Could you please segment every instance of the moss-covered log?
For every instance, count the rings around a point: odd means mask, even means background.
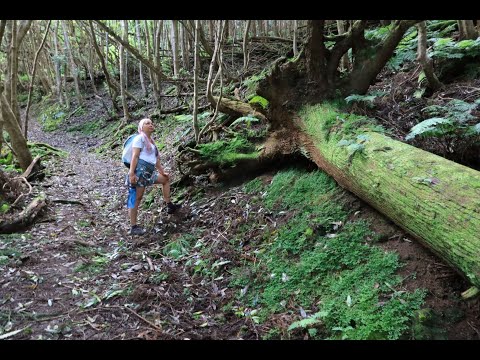
[[[219,111],[229,115],[238,116],[244,116],[251,115],[256,117],[261,120],[265,120],[265,115],[260,112],[247,103],[222,97],[221,101],[219,105]],[[218,101],[219,97],[213,95],[213,102],[212,106],[216,106]]]
[[[339,184],[370,204],[420,241],[462,274],[475,286],[480,287],[480,172],[474,170],[404,143],[392,139],[378,132],[370,131],[354,126],[348,114],[344,116],[335,112],[332,108],[317,105],[301,111],[297,120],[301,129],[299,141],[315,163],[334,178]]]

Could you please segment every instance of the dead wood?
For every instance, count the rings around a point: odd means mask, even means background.
[[[23,211],[19,213],[16,217],[4,220],[0,220],[0,233],[11,233],[19,231],[24,229],[33,223],[35,219],[46,205],[45,197],[41,196],[34,199]]]

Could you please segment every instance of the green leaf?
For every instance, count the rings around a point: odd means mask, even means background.
[[[309,326],[321,323],[321,318],[325,318],[328,314],[329,313],[325,311],[321,311],[314,314],[314,315],[309,318],[303,319],[299,321],[294,322],[289,326],[288,331],[295,330],[293,329],[300,328],[305,328]]]
[[[267,109],[268,105],[269,105],[269,101],[266,99],[260,96],[256,95],[251,99],[249,101],[250,104],[256,104],[260,105],[263,109]]]
[[[412,128],[410,132],[405,138],[405,140],[409,140],[414,138],[419,135],[424,134],[431,131],[436,129],[437,125],[443,124],[447,124],[451,125],[452,123],[453,122],[449,119],[443,118],[431,118],[421,122],[413,127]]]
[[[365,146],[363,144],[359,144],[355,143],[347,146],[348,154],[351,155],[355,153],[356,152],[360,152],[364,150]]]
[[[235,120],[229,127],[233,127],[238,124],[244,122],[248,124],[248,125],[253,122],[257,122],[260,120],[255,117],[251,116],[244,116],[246,117],[241,117]]]
[[[341,147],[342,146],[347,146],[353,143],[353,141],[351,140],[347,140],[344,139],[340,140],[337,144],[337,146]]]
[[[473,126],[472,127],[473,132],[477,134],[480,134],[480,123],[477,124]]]

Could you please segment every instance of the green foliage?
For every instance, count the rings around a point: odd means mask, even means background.
[[[54,104],[44,109],[42,113],[39,117],[39,119],[42,125],[42,129],[48,132],[57,130],[60,125],[65,118],[67,114],[65,112],[67,109],[59,104]]]
[[[27,145],[33,157],[40,156],[43,158],[46,158],[54,156],[65,157],[69,154],[68,153],[62,150],[50,147],[45,147],[43,143],[28,142]]]
[[[434,43],[433,46],[434,49],[431,54],[431,57],[435,59],[459,59],[465,57],[478,57],[480,54],[480,38],[473,40],[463,40],[458,42],[449,37],[443,38],[433,38]]]
[[[292,330],[300,328],[304,329],[309,327],[310,326],[320,324],[322,318],[328,315],[326,312],[322,311],[323,312],[318,312],[311,316],[302,320],[297,321],[293,323],[289,326],[288,331],[292,331]]]
[[[260,73],[252,76],[248,78],[243,81],[243,85],[247,88],[246,94],[246,98],[249,99],[255,96],[256,94],[256,90],[259,82],[265,78],[267,74],[268,70],[269,69],[265,69]]]
[[[336,339],[398,339],[408,332],[413,313],[420,308],[425,294],[422,290],[411,293],[398,289],[401,284],[401,278],[394,274],[399,267],[398,258],[394,253],[386,253],[368,241],[375,237],[365,221],[347,222],[348,212],[338,204],[339,190],[333,180],[323,172],[318,171],[307,173],[297,170],[287,170],[276,175],[266,190],[264,206],[274,213],[277,209],[289,214],[289,221],[279,228],[266,232],[264,242],[259,244],[256,251],[258,262],[246,272],[236,269],[232,286],[242,287],[237,301],[254,310],[258,310],[259,322],[264,321],[276,313],[298,314],[298,307],[305,309],[302,318],[292,321],[288,332],[307,331],[310,337]]]
[[[253,122],[260,122],[258,121],[260,120],[255,117],[250,115],[248,116],[241,117],[235,120],[230,126],[232,128],[239,124],[244,123],[248,126],[246,127],[250,127]]]
[[[365,32],[365,39],[372,41],[379,42],[385,40],[390,33],[392,29],[392,24],[384,26],[371,29],[367,29]]]
[[[7,213],[10,208],[10,205],[9,204],[4,202],[5,203],[1,203],[0,208],[0,213],[3,214]]]
[[[258,95],[254,96],[249,100],[249,103],[253,105],[256,104],[260,105],[263,109],[267,109],[269,104],[268,100]]]
[[[324,172],[319,171],[308,174],[296,169],[279,172],[273,179],[271,184],[268,188],[265,197],[265,206],[271,210],[276,203],[283,209],[296,208],[299,203],[305,202],[305,194],[314,193],[318,194],[327,193],[333,190],[336,186],[334,180]]]
[[[194,235],[186,234],[178,237],[177,239],[170,242],[163,248],[163,254],[176,260],[179,260],[189,253],[189,249],[191,248],[191,242],[195,239]]]
[[[452,323],[456,323],[454,319],[446,319],[442,322],[442,315],[435,312],[431,309],[427,308],[423,308],[415,312],[415,315],[413,319],[413,325],[411,331],[411,337],[416,340],[447,340],[447,333],[446,333],[444,321],[454,320]]]
[[[160,284],[165,281],[168,280],[168,274],[164,273],[155,273],[151,275],[150,275],[149,279],[151,283],[156,284]]]
[[[107,256],[103,254],[98,254],[100,255],[93,256],[88,262],[82,263],[75,268],[74,271],[77,272],[85,272],[93,274],[97,274],[101,273],[108,264],[110,260]]]
[[[452,133],[455,128],[451,120],[444,118],[432,118],[425,120],[414,126],[406,136],[404,140],[410,140],[420,135],[424,137],[444,135],[448,133]]]
[[[434,37],[444,37],[449,34],[456,30],[457,26],[457,21],[455,20],[427,20],[426,22],[427,34],[432,34],[429,36]]]
[[[363,95],[354,94],[345,98],[346,102],[348,103],[355,102],[359,102],[365,104],[367,107],[372,108],[374,107],[374,100],[378,97],[375,95],[367,95],[369,94]]]
[[[180,122],[191,122],[193,118],[193,115],[189,114],[180,114],[175,116],[175,119]]]
[[[13,154],[12,152],[8,152],[4,157],[0,158],[0,165],[11,165],[13,160]]]
[[[76,125],[68,128],[67,131],[70,132],[76,131],[88,135],[98,132],[98,130],[104,127],[105,125],[103,119],[99,119],[87,122],[86,122],[82,124]]]
[[[431,105],[421,109],[428,115],[437,117],[429,118],[419,123],[412,128],[405,138],[405,140],[410,140],[418,136],[427,137],[440,137],[450,135],[462,138],[477,135],[477,130],[476,125],[469,127],[468,123],[477,118],[470,113],[478,107],[479,101],[472,103],[468,103],[457,99],[449,101],[446,105]]]
[[[410,64],[416,60],[418,43],[418,35],[416,27],[411,27],[406,33],[403,38],[398,45],[393,56],[388,60],[387,65],[388,68],[395,71],[399,71],[405,64]]]

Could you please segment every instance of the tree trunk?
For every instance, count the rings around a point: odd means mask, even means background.
[[[357,135],[356,144],[364,146],[361,151],[353,152],[346,146],[339,146],[339,141],[348,137],[343,131],[344,124],[336,117],[336,124],[329,123],[330,130],[325,130],[327,114],[332,112],[317,105],[305,110],[297,120],[300,130],[299,142],[318,166],[332,176],[341,185],[374,207],[427,246],[461,273],[475,286],[480,286],[480,236],[480,172],[445,159],[433,154],[373,132],[365,133],[361,145]]]
[[[345,89],[347,93],[365,94],[369,87],[375,80],[375,78],[391,57],[396,47],[403,37],[406,31],[412,26],[419,22],[419,20],[401,20],[396,23],[389,34],[378,48],[378,50],[371,58],[367,58],[360,56],[355,59],[353,69],[348,78],[349,84]]]
[[[120,69],[120,85],[121,97],[124,115],[124,121],[130,121],[130,115],[128,109],[128,105],[126,100],[125,89],[126,86],[125,81],[125,60],[124,47],[121,43],[119,47]],[[128,42],[128,25],[127,20],[122,20],[123,36],[123,40]]]
[[[117,43],[122,45],[138,60],[153,71],[162,79],[166,79],[166,77],[163,73],[160,68],[156,66],[148,59],[144,57],[133,47],[129,43],[125,41],[117,35],[108,27],[100,21],[96,20],[93,20],[105,31],[107,32],[109,36],[113,38]]]
[[[249,60],[248,41],[248,35],[251,22],[251,20],[247,20],[244,31],[243,40],[243,47],[244,63],[243,70],[245,73],[248,67]]]
[[[158,79],[155,72],[150,68],[149,67],[149,72],[150,82],[152,85],[152,89],[157,108],[161,109],[161,100],[158,87]],[[149,29],[147,20],[144,20],[145,26],[146,47],[147,49],[147,57],[151,62],[152,60],[152,49],[150,39]],[[154,37],[152,37],[152,43],[155,44]]]
[[[418,51],[417,60],[421,63],[430,88],[435,91],[443,86],[435,74],[434,71],[432,59],[428,56],[427,51],[427,43],[426,22],[422,21],[417,24],[418,34]]]
[[[3,38],[4,32],[6,25],[7,20],[0,20],[0,46],[1,46]]]
[[[198,108],[198,77],[199,65],[198,56],[199,58],[198,51],[198,36],[199,20],[195,20],[194,37],[194,83],[193,107],[193,125],[195,140],[198,144],[199,140],[198,136],[199,134],[199,128],[197,116]]]
[[[36,198],[21,212],[20,212],[16,218],[8,220],[0,220],[0,233],[12,233],[17,232],[24,229],[33,223],[37,216],[41,213],[42,209],[46,206],[46,203],[44,195],[40,195],[40,196]]]
[[[75,91],[76,96],[77,100],[79,106],[83,106],[83,100],[80,91],[78,80],[78,72],[73,56],[72,50],[70,46],[70,43],[68,34],[65,20],[62,20],[62,24],[64,36],[64,40],[66,51],[68,55],[70,66],[71,73],[74,81]]]
[[[350,67],[350,62],[347,54],[346,54],[342,56],[341,65],[344,70],[348,71]],[[342,20],[337,20],[337,24],[338,34],[341,35],[345,33],[344,21]]]
[[[54,62],[55,74],[56,84],[57,96],[60,104],[63,106],[64,102],[62,85],[61,72],[61,61],[59,56],[58,47],[58,40],[57,33],[58,29],[59,21],[57,21],[55,29],[53,32],[54,45],[55,57]]]
[[[30,152],[27,146],[26,140],[23,136],[18,122],[3,92],[0,86],[0,115],[3,119],[3,123],[6,131],[9,133],[11,141],[12,147],[19,162],[22,169],[26,170],[32,161],[33,160]]]
[[[327,82],[325,70],[326,66],[326,49],[324,43],[324,20],[310,20],[307,30],[308,32],[308,36],[307,45],[305,50],[305,54],[308,76],[309,80],[313,82],[323,90],[329,87]]]
[[[188,33],[185,28],[185,26],[181,22],[179,29],[180,43],[181,51],[182,65],[185,70],[189,71],[189,50],[188,43],[189,45],[188,37]]]
[[[298,25],[297,20],[293,20],[294,24],[293,25],[293,51],[294,57],[296,57],[298,53],[297,44],[297,39]]]
[[[178,77],[180,69],[179,49],[178,28],[178,24],[177,20],[172,20],[171,23],[171,42],[172,46],[173,66],[173,76]]]
[[[148,92],[146,87],[145,84],[143,72],[142,64],[143,63],[139,62],[139,74],[142,90],[145,98],[146,97],[148,96]],[[135,20],[136,37],[138,45],[139,52],[141,53],[142,51],[142,42],[140,32],[140,25],[138,20]]]
[[[479,36],[474,26],[473,20],[458,20],[457,23],[458,23],[459,31],[459,40],[475,39]]]
[[[99,59],[105,78],[107,82],[109,93],[112,105],[116,112],[120,112],[118,105],[117,106],[116,101],[118,94],[118,90],[114,85],[109,73],[104,59],[100,49],[97,43],[94,30],[93,25],[91,20],[89,20],[90,29],[91,33],[91,37],[92,43]],[[108,48],[107,53],[108,55]]]
[[[35,55],[32,72],[30,76],[30,82],[28,92],[28,96],[26,109],[25,113],[24,132],[24,136],[26,140],[28,137],[28,119],[29,111],[31,103],[31,97],[35,75],[37,64],[38,57],[42,49],[48,34],[49,28],[50,30],[51,20],[49,20],[49,21],[46,28],[44,36],[40,45]]]

